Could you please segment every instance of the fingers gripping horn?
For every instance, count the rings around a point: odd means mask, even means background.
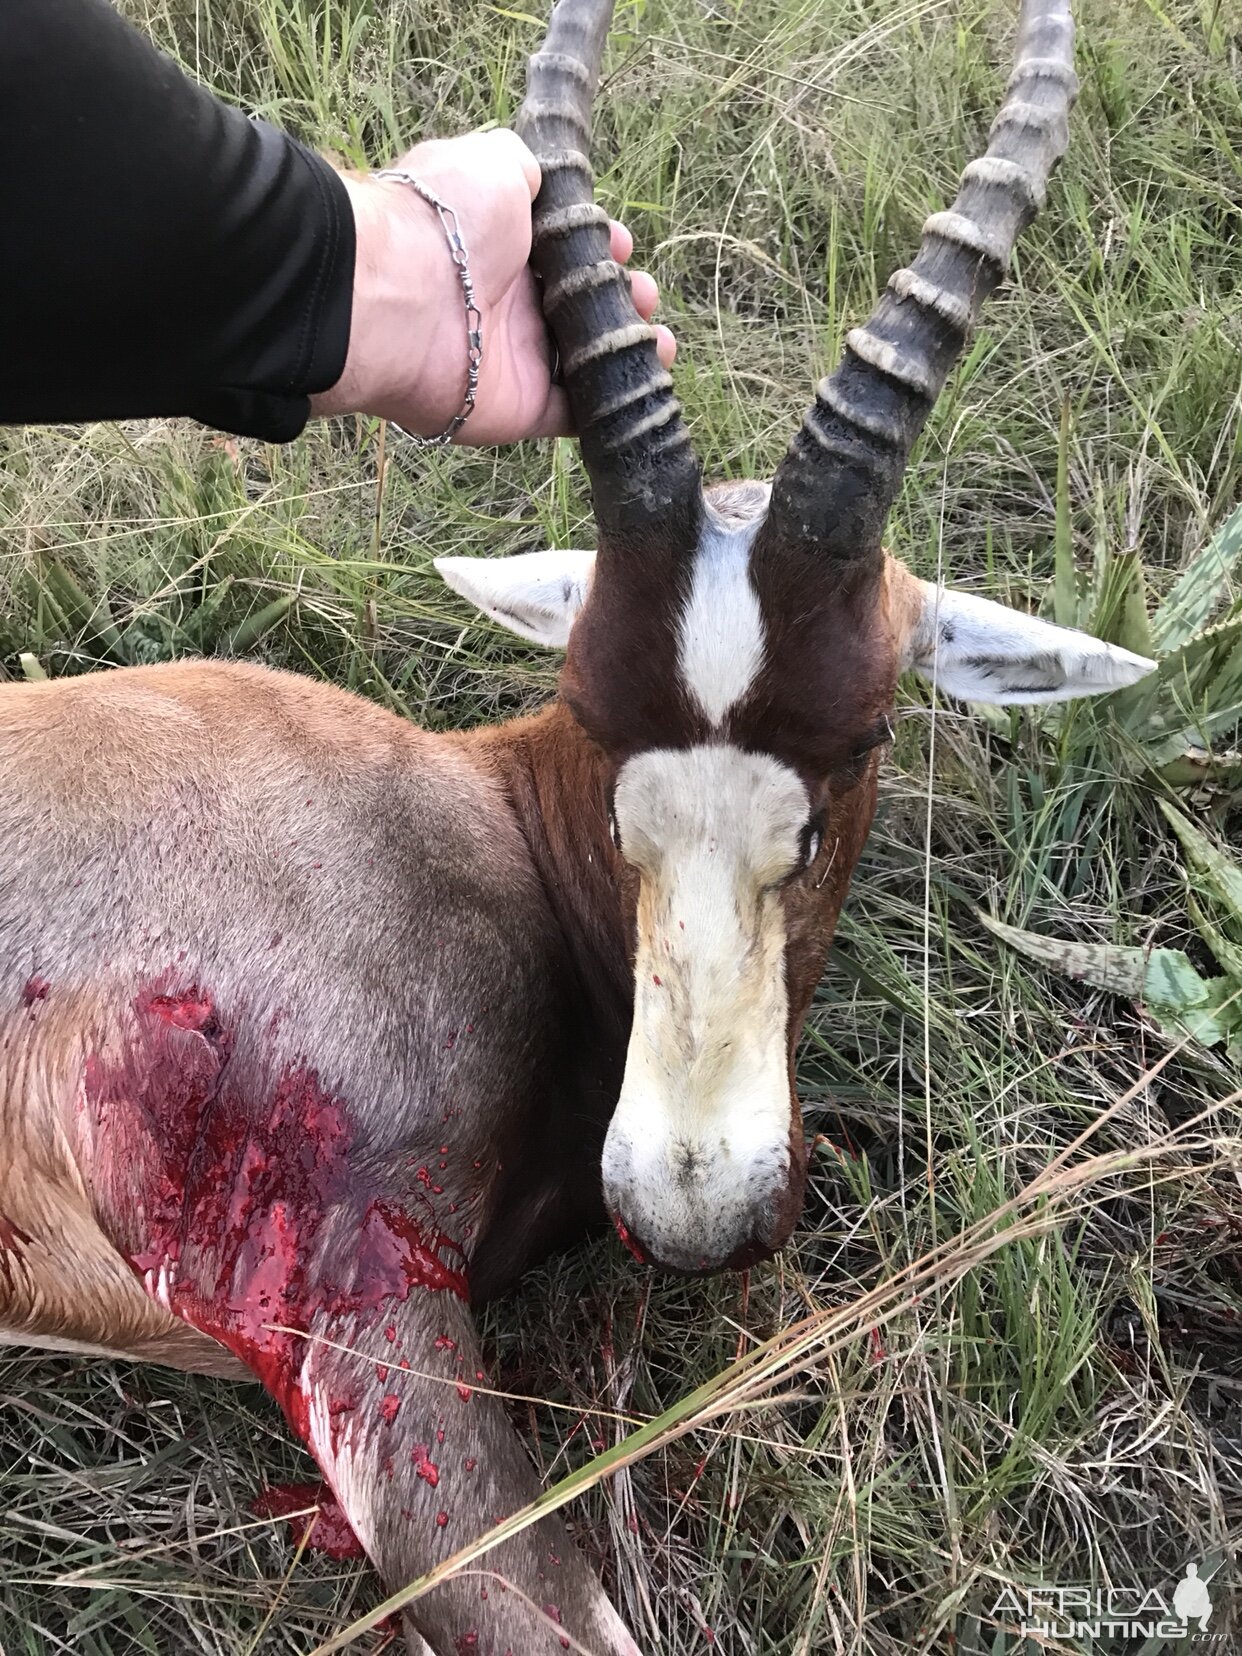
[[[592,485],[597,522],[605,536],[660,520],[679,507],[698,513],[699,473],[668,374],[657,358],[654,330],[640,319],[632,301],[628,276],[611,257],[609,218],[594,201],[593,178],[588,159],[592,109],[614,0],[559,0],[553,12],[544,46],[529,60],[527,93],[515,125],[541,165],[543,182],[534,207],[532,263],[543,284],[543,310],[561,357],[563,377]]]
[[[816,400],[775,477],[766,535],[839,559],[878,566],[884,522],[898,492],[910,451],[986,301],[1002,280],[1017,237],[1042,207],[1049,174],[1068,146],[1068,116],[1078,89],[1072,65],[1074,28],[1068,0],[1023,0],[1014,65],[986,154],[966,167],[953,207],[928,218],[915,262],[895,273],[869,320],[848,334],[841,363],[817,388]]]

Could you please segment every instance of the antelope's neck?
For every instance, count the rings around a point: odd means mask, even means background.
[[[636,897],[619,871],[609,835],[605,798],[605,759],[558,698],[535,716],[470,733],[471,747],[502,782],[530,849],[532,859],[565,942],[566,949],[593,1016],[602,1019],[605,1030],[615,1029],[623,1048],[632,1015],[632,940]]]

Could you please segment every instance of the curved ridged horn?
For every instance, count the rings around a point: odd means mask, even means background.
[[[543,47],[529,60],[527,94],[514,125],[542,166],[542,184],[534,206],[532,264],[543,283],[543,310],[560,354],[562,373],[592,486],[597,523],[604,532],[635,527],[699,499],[700,475],[668,374],[658,361],[654,330],[640,319],[632,301],[628,275],[610,256],[609,218],[594,201],[593,176],[588,160],[592,108],[614,0],[558,0]]]
[[[1003,278],[1016,239],[1042,206],[1050,171],[1068,147],[1068,116],[1078,89],[1072,65],[1074,28],[1068,0],[1023,0],[1014,66],[986,154],[967,165],[953,206],[926,219],[919,253],[910,267],[897,270],[869,320],[848,334],[841,364],[817,386],[816,400],[776,474],[765,539],[805,542],[809,550],[844,560],[878,564],[883,524],[898,492],[910,451],[987,298]]]

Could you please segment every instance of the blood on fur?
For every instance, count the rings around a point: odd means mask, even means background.
[[[314,1067],[288,1063],[265,1087],[232,1072],[233,1030],[221,1019],[213,996],[196,986],[181,991],[158,979],[134,998],[134,1034],[119,1057],[92,1056],[86,1065],[85,1102],[109,1151],[102,1178],[125,1254],[151,1294],[175,1314],[221,1341],[258,1375],[304,1441],[311,1426],[299,1378],[308,1346],[302,1335],[317,1320],[355,1319],[355,1328],[373,1325],[415,1289],[469,1297],[460,1248],[431,1223],[417,1218],[396,1200],[361,1200],[355,1195],[349,1155],[355,1129],[346,1103],[324,1087]],[[327,1402],[333,1426],[356,1405],[344,1394]]]

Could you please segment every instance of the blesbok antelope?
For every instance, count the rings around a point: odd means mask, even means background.
[[[806,1158],[792,1069],[796,1042],[869,821],[898,673],[913,667],[956,696],[1001,704],[1046,702],[1131,684],[1151,662],[976,597],[931,589],[883,552],[880,535],[913,442],[1064,148],[1075,85],[1068,0],[1025,0],[1015,68],[985,156],[968,165],[954,207],[927,220],[920,251],[848,342],[772,481],[703,489],[687,432],[592,197],[587,128],[612,6],[604,0],[562,0],[531,70],[519,127],[543,165],[533,252],[592,484],[599,549],[439,563],[450,584],[523,637],[567,650],[558,697],[538,716],[466,733],[433,736],[335,688],[251,666],[190,663],[6,688],[0,718],[0,1338],[261,1379],[313,1454],[386,1581],[401,1585],[534,1495],[534,1474],[484,1375],[470,1308],[607,1212],[636,1255],[685,1272],[746,1265],[779,1249],[799,1216]],[[490,1554],[496,1578],[460,1577],[417,1602],[408,1630],[440,1652],[557,1651],[564,1631],[597,1653],[637,1649],[588,1567],[548,1520]]]

